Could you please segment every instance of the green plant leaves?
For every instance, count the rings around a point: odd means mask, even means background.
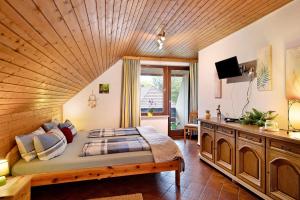
[[[253,108],[252,111],[253,112],[246,112],[242,117],[240,120],[240,123],[243,124],[247,125],[247,124],[260,126],[260,127],[265,125],[266,120],[271,120],[275,119],[278,115],[279,114],[275,114],[275,111],[271,111],[263,112],[256,110],[258,109]]]

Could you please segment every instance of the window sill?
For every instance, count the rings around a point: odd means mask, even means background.
[[[164,119],[169,117],[169,115],[155,115],[153,116],[141,116],[141,120],[158,119]]]

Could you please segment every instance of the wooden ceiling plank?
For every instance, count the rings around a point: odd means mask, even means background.
[[[43,54],[38,50],[31,46],[27,43],[17,36],[6,27],[4,26],[0,23],[0,42],[5,45],[10,47],[14,50],[23,55],[28,57],[41,65],[51,71],[53,71],[57,74],[58,78],[57,81],[62,82],[60,80],[64,79],[65,80],[61,83],[67,84],[78,89],[81,89],[82,87],[79,83],[74,81],[71,78],[69,81],[69,77],[64,70],[52,60]]]
[[[97,17],[98,21],[99,33],[99,38],[101,45],[101,55],[103,62],[103,71],[105,71],[106,70],[108,65],[107,58],[107,49],[106,30],[106,10],[105,1],[103,0],[96,0]]]
[[[121,50],[120,48],[123,37],[122,36],[124,33],[125,28],[127,24],[126,25],[125,18],[128,17],[129,12],[127,10],[128,5],[132,5],[133,1],[131,0],[123,0],[120,5],[119,17],[117,27],[116,34],[114,38],[115,41],[114,42],[115,44],[113,54],[115,58],[114,57],[114,61],[117,60],[119,60],[121,57],[120,52],[121,54]]]
[[[39,94],[32,94],[24,92],[12,92],[0,91],[0,98],[7,99],[62,99],[66,100],[71,97],[68,95],[57,95]]]
[[[13,1],[9,1],[7,0],[5,1],[10,4],[8,6],[1,1],[0,2],[0,7],[5,6],[6,9],[1,11],[3,12],[7,11],[5,10],[9,8],[7,15],[12,15],[11,11],[13,11],[17,12],[19,16],[21,16],[23,20],[20,24],[23,28],[27,28],[26,25],[29,24],[32,29],[33,29],[40,34],[39,35],[43,36],[43,38],[56,49],[60,52],[65,55],[66,58],[71,59],[72,59],[71,63],[78,66],[78,70],[80,69],[81,74],[87,75],[86,76],[88,80],[89,81],[93,80],[89,73],[86,70],[83,66],[81,66],[79,62],[72,52],[66,45],[64,41],[63,41],[44,17],[39,10],[37,6],[31,2],[27,2],[20,5]]]
[[[285,4],[284,3],[283,1],[270,1],[265,4],[256,8],[249,12],[243,12],[242,11],[240,15],[236,15],[228,19],[231,23],[227,23],[223,25],[227,28],[225,28],[218,34],[212,33],[213,31],[214,30],[210,29],[211,34],[207,39],[211,41],[211,38],[214,37],[220,39],[220,36],[225,37],[231,33],[230,31],[234,30],[238,30],[248,25],[250,20],[253,22],[257,20],[259,17],[257,16],[263,16],[272,11],[273,11],[279,7],[280,7]],[[221,28],[220,23],[215,26],[214,31],[216,31]],[[238,23],[233,25],[232,23],[238,19],[239,21]],[[247,17],[246,15],[241,15],[246,13]]]
[[[87,83],[87,80],[71,65],[65,61],[62,57],[52,46],[48,45],[44,42],[42,47],[39,43],[38,43],[25,32],[25,31],[21,30],[17,24],[8,18],[2,13],[0,11],[0,20],[3,26],[5,26],[11,30],[9,31],[11,31],[21,39],[25,41],[33,47],[37,49],[43,54],[53,61],[53,62],[58,64],[62,69],[62,71],[64,71],[68,74],[72,76],[76,82],[82,86]],[[40,34],[39,37],[41,37]]]
[[[88,1],[84,1],[85,7],[85,11],[87,16],[91,34],[93,39],[94,47],[96,52],[98,64],[98,73],[99,75],[103,73],[104,71],[104,66],[102,54],[100,35],[98,19],[98,15],[97,10],[96,0],[86,0]]]
[[[53,1],[35,0],[31,0],[36,7],[43,16],[61,39],[62,39],[66,46],[72,51],[74,55],[82,66],[88,66],[84,68],[86,69],[88,68],[89,75],[90,74],[93,80],[94,79],[98,76],[94,70],[93,64],[91,59],[85,57],[89,55],[88,52],[82,50],[74,37],[71,30],[70,30],[65,21],[63,17],[55,5]]]
[[[250,21],[248,15],[252,14],[256,16],[257,14],[257,10],[262,10],[260,9],[268,8],[272,3],[274,4],[275,2],[275,7],[279,6],[278,5],[275,1],[269,2],[266,6],[265,4],[260,4],[263,2],[256,2],[255,1],[253,5],[249,5],[247,6],[252,8],[252,10],[249,9],[245,10],[246,6],[244,4],[240,6],[240,9],[235,9],[235,13],[227,13],[227,15],[221,18],[216,22],[213,23],[217,24],[213,27],[218,27],[223,30],[223,31],[227,29],[231,30],[234,28],[230,25],[232,24],[236,21],[242,20],[241,19],[244,14],[246,17],[246,21]],[[198,44],[202,44],[200,43],[206,41],[211,37],[217,37],[215,35],[216,29],[214,28],[203,28],[203,32],[204,30],[205,32],[202,36],[201,40],[197,39],[196,40]],[[246,26],[247,25],[243,24],[236,28],[237,30],[241,28],[242,26]],[[196,35],[196,31],[193,36],[193,37],[198,38]],[[227,35],[232,33],[230,31]],[[225,34],[224,36],[223,34],[222,38],[226,36]],[[213,40],[217,42],[216,38]],[[191,43],[187,43],[188,46]],[[249,2],[252,3],[254,2]]]
[[[113,22],[114,6],[115,0],[105,0],[105,17],[106,35],[106,43],[107,47],[106,49],[107,51],[106,56],[107,54],[106,58],[108,62],[107,63],[106,70],[110,65],[111,57],[112,39],[112,28]]]
[[[173,44],[175,43],[171,41],[173,40],[176,44],[177,39],[174,39],[178,37],[178,33],[180,36],[186,32],[189,32],[189,28],[193,28],[194,27],[189,25],[194,22],[194,20],[201,18],[207,14],[208,13],[214,14],[216,13],[212,13],[211,8],[221,4],[220,3],[226,4],[226,1],[218,0],[216,1],[197,1],[196,0],[197,4],[192,4],[195,6],[190,6],[184,11],[180,17],[178,17],[178,21],[169,26],[166,30],[168,37],[165,43],[166,43],[164,47],[167,52],[168,48],[168,44]],[[181,33],[179,30],[183,25],[185,28]],[[155,48],[154,44],[151,49]]]
[[[58,81],[60,79],[64,79],[62,76],[57,73],[56,73],[48,68],[44,67],[27,57],[6,46],[0,42],[0,60],[4,61],[7,63],[11,63],[11,64],[19,66],[20,68],[24,68],[30,71],[35,72],[33,73],[40,77],[44,77],[46,76],[42,74],[47,74],[47,79],[55,81],[58,84],[65,88],[68,88],[69,90],[78,91],[78,89],[74,89],[74,87],[72,87],[62,82]]]
[[[144,41],[146,42],[140,42],[139,46],[137,48],[141,54],[145,53],[142,51],[145,49],[149,49],[151,53],[154,49],[150,47],[155,45],[158,49],[157,36],[161,31],[165,31],[166,28],[171,19],[172,19],[175,17],[176,13],[180,12],[180,9],[185,6],[183,6],[186,1],[187,0],[177,0],[176,2],[174,1],[170,1],[174,3],[173,4],[168,11],[165,10],[159,18],[161,19],[161,21],[159,25],[154,26],[154,29],[150,30],[153,34],[148,34],[148,36]],[[136,54],[137,54],[137,52],[133,53]]]
[[[111,63],[116,63],[121,57],[119,54],[120,50],[118,47],[119,43],[121,38],[120,33],[122,29],[124,23],[125,11],[125,10],[127,6],[127,0],[117,0],[115,3],[114,8],[115,6],[114,18],[114,22],[112,30],[113,34],[112,35],[112,46],[113,46],[111,54]]]
[[[35,29],[34,29],[19,15],[8,5],[2,1],[0,3],[0,11],[1,9],[0,18],[1,22],[11,29],[11,30],[21,38],[29,43],[33,46],[38,49],[46,55],[53,60],[54,60],[60,64],[65,70],[69,71],[74,74],[81,78],[74,77],[77,79],[81,81],[82,82],[87,83],[87,79],[79,73],[78,72],[77,66],[75,63],[71,64],[70,63],[59,51],[52,46],[49,42],[44,39],[42,35],[38,34]],[[4,9],[6,13],[1,13]]]
[[[147,16],[151,13],[151,9],[157,5],[157,4],[156,0],[152,1],[146,1],[146,2],[142,8],[142,10],[139,10],[138,14],[140,14],[136,21],[135,27],[130,30],[132,30],[127,37],[127,42],[126,40],[127,47],[126,47],[124,52],[122,53],[126,52],[127,55],[131,55],[130,52],[132,48],[131,44],[132,44],[133,41],[138,39],[138,36],[142,30],[142,26],[147,19]]]
[[[99,65],[95,48],[93,44],[93,39],[91,34],[88,20],[85,11],[85,5],[83,1],[73,1],[67,0],[69,1],[54,0],[54,1],[65,21],[65,22],[71,31],[78,45],[78,46],[84,54],[86,58],[86,59],[90,60],[93,67],[93,74],[94,72],[97,76],[101,75],[99,73]]]
[[[131,2],[130,0],[128,5],[129,5],[126,9],[126,11],[124,19],[125,26],[122,32],[123,33],[121,38],[120,41],[121,47],[119,48],[120,50],[120,55],[128,54],[127,50],[129,46],[130,39],[134,33],[134,32],[144,10],[146,5],[147,0],[140,1],[138,0],[132,0]]]
[[[242,1],[237,0],[233,1],[229,1],[220,0],[212,4],[205,4],[199,11],[201,14],[189,22],[188,25],[193,27],[197,27],[198,28],[193,30],[199,30],[198,23],[202,27],[204,27],[211,24],[211,20],[215,18],[221,18],[223,17],[219,14],[221,13],[229,9],[229,10],[234,8],[244,2]],[[175,43],[178,39],[182,39],[186,37],[192,38],[193,37],[194,39],[194,36],[188,36],[194,31],[192,30],[183,31],[183,29],[187,29],[187,27],[180,24],[181,28],[178,28],[177,31],[182,31],[182,32],[178,38],[175,33],[174,35],[176,35],[166,43],[166,48],[167,50],[169,46],[176,45]],[[218,10],[218,14],[216,14],[215,10]],[[203,31],[207,31],[206,30],[205,27],[204,29]],[[199,35],[199,31],[197,31],[198,33]]]

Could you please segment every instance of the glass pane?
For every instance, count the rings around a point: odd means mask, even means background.
[[[170,122],[170,129],[173,130],[183,129],[184,125],[189,122],[188,121],[188,105],[189,75],[189,71],[183,70],[172,70],[171,73],[171,109],[170,113],[171,117]]]
[[[161,68],[142,68],[141,77],[140,76],[141,82],[141,113],[146,113],[150,111],[150,112],[159,113],[163,112],[164,108],[163,107],[164,102],[163,89],[163,69]]]

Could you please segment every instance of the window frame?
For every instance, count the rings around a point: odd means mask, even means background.
[[[141,68],[159,68],[163,69],[163,112],[154,112],[153,114],[154,116],[169,115],[170,106],[171,102],[170,98],[171,94],[171,87],[170,89],[171,81],[171,70],[185,70],[189,71],[189,67],[187,66],[171,66],[153,65],[141,65]],[[141,116],[145,116],[148,114],[146,113],[142,113],[141,111]],[[141,76],[143,75],[141,72]]]

